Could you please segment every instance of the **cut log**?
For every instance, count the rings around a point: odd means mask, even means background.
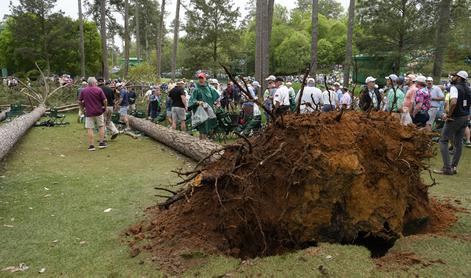
[[[5,110],[0,112],[0,122],[6,119],[7,118],[7,114],[10,110],[10,108],[8,108]]]
[[[199,161],[205,158],[213,153],[217,150],[222,148],[220,144],[207,140],[201,140],[188,134],[158,125],[146,120],[130,116],[129,117],[129,122],[131,127],[144,133],[161,143],[181,153],[194,160]]]
[[[18,140],[39,120],[46,110],[45,106],[39,106],[29,113],[21,116],[15,119],[10,122],[0,126],[0,160],[2,160],[6,155],[13,147]]]

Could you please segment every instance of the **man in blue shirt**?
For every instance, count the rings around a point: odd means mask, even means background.
[[[127,84],[122,83],[121,84],[117,84],[117,86],[120,91],[120,111],[119,109],[120,116],[120,120],[124,122],[126,125],[126,130],[130,130],[128,117],[129,99],[129,92],[125,86]]]

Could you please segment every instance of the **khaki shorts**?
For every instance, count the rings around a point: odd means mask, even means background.
[[[179,122],[185,121],[186,119],[186,112],[184,108],[178,107],[172,107],[172,120]]]
[[[103,113],[102,115],[93,117],[86,117],[85,122],[85,128],[89,129],[93,129],[96,127],[100,127],[104,126],[104,118]]]

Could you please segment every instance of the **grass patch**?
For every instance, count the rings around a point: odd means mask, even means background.
[[[123,135],[110,144],[108,149],[87,152],[86,135],[82,125],[75,123],[75,114],[69,114],[67,120],[72,123],[66,127],[43,128],[33,128],[21,141],[0,166],[0,264],[0,269],[24,263],[31,268],[23,273],[22,277],[36,277],[40,268],[46,268],[45,277],[158,277],[163,275],[147,253],[143,252],[134,258],[130,257],[128,248],[122,241],[121,231],[145,217],[143,210],[157,201],[153,187],[158,184],[170,184],[178,178],[169,171],[179,167],[188,168],[194,164],[171,150],[145,137],[135,140]],[[444,263],[433,264],[427,267],[416,265],[406,268],[402,266],[392,269],[378,269],[365,247],[333,244],[319,244],[319,246],[284,255],[244,261],[221,256],[208,256],[196,250],[188,253],[189,258],[198,258],[206,262],[187,271],[183,276],[213,277],[229,273],[234,277],[318,277],[328,275],[332,277],[397,277],[418,275],[422,277],[471,277],[471,243],[459,235],[469,236],[471,229],[471,214],[462,214],[458,222],[451,230],[457,237],[433,236],[408,237],[398,240],[391,251],[413,252],[422,259],[433,260],[441,259]],[[471,162],[471,149],[465,149],[458,175],[450,177],[436,176],[439,184],[431,189],[431,194],[442,199],[448,198],[471,210],[471,171],[466,169]],[[433,167],[440,167],[440,158],[430,160]],[[18,275],[0,272],[0,276],[11,277]],[[428,174],[424,174],[424,180],[429,181]],[[103,211],[111,207],[110,213]]]

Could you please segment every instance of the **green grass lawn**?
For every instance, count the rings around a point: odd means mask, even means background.
[[[0,165],[0,269],[25,263],[31,268],[22,273],[0,272],[0,277],[37,277],[41,268],[47,268],[44,277],[159,277],[164,275],[150,259],[150,255],[143,252],[134,258],[130,257],[127,245],[123,242],[122,231],[144,217],[143,210],[157,201],[153,187],[159,184],[170,184],[178,178],[169,171],[181,167],[192,167],[192,162],[150,139],[144,137],[134,140],[127,136],[122,136],[110,143],[108,149],[87,152],[86,135],[83,126],[75,123],[73,117],[69,116],[70,126],[47,128],[33,128]],[[418,237],[406,237],[398,240],[392,250],[416,253],[418,257],[426,261],[440,259],[445,263],[434,263],[429,266],[415,265],[407,268],[401,265],[379,269],[364,247],[333,244],[321,244],[317,247],[279,256],[255,259],[246,261],[220,256],[208,256],[205,263],[187,271],[184,276],[212,277],[227,274],[233,277],[315,277],[319,276],[342,277],[463,277],[471,277],[471,242],[460,237],[453,238],[445,235],[425,235]],[[436,177],[439,184],[431,189],[431,194],[440,198],[449,198],[460,201],[463,206],[471,210],[471,172],[468,168],[471,162],[471,149],[465,149],[459,175],[451,177]],[[456,234],[471,236],[471,214],[461,214],[459,221],[450,231]],[[433,166],[439,167],[439,156],[431,161]],[[428,182],[428,174],[423,177]],[[110,207],[111,212],[103,212]]]

